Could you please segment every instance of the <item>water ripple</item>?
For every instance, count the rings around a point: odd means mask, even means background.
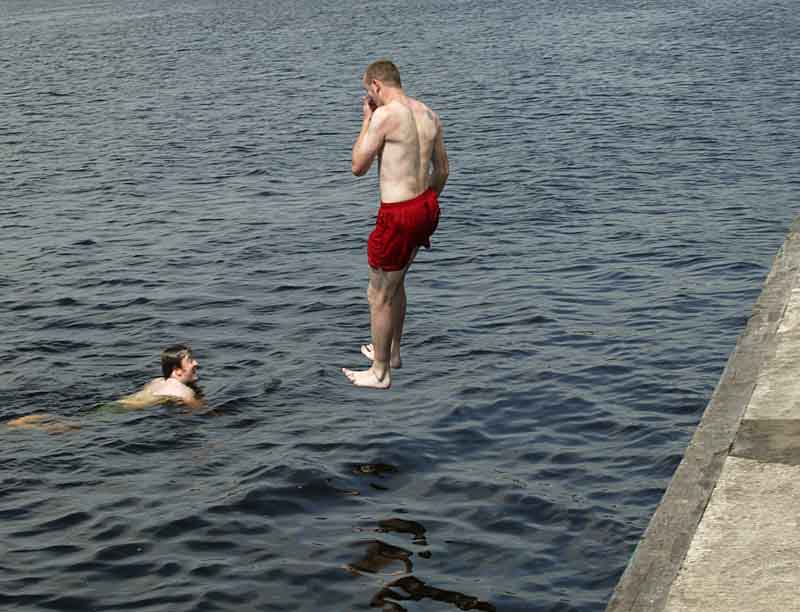
[[[6,3],[0,31],[8,75],[0,84],[0,186],[1,289],[0,415],[4,421],[36,412],[71,421],[81,429],[61,433],[3,427],[0,541],[5,542],[0,607],[18,610],[410,610],[594,611],[602,608],[669,480],[746,318],[796,207],[798,15],[789,1],[651,2],[419,2],[408,12],[385,0],[374,1],[353,32],[353,4],[153,2],[135,4]],[[338,368],[365,365],[357,347],[368,339],[365,246],[378,203],[374,180],[351,177],[348,156],[359,125],[362,70],[377,54],[396,57],[408,89],[441,113],[452,166],[439,229],[409,274],[404,364],[385,395],[367,393],[345,385]],[[109,403],[158,375],[158,350],[174,340],[193,344],[210,409],[191,415],[172,405],[126,414]]]

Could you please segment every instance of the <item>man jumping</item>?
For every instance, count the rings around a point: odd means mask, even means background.
[[[444,188],[449,172],[448,158],[443,140],[441,120],[423,103],[405,95],[397,67],[387,59],[371,63],[364,74],[363,85],[367,94],[363,100],[363,120],[361,130],[352,150],[352,171],[357,177],[366,174],[374,159],[378,158],[381,203],[375,227],[368,240],[369,283],[368,288],[372,344],[361,346],[361,352],[373,362],[368,370],[354,371],[343,368],[344,374],[357,386],[387,389],[391,384],[391,369],[401,367],[400,345],[406,311],[405,276],[420,246],[430,248],[430,237],[437,227],[439,216],[438,196]]]

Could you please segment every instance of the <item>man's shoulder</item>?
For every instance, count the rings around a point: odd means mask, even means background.
[[[195,393],[190,387],[183,383],[173,379],[171,379],[167,382],[171,383],[170,390],[174,390],[174,393],[170,393],[185,399],[191,399],[195,397]]]
[[[370,130],[386,131],[391,129],[397,124],[397,110],[394,106],[394,104],[389,104],[378,107],[373,113],[370,125]]]
[[[439,117],[437,113],[432,110],[429,106],[420,100],[413,98],[409,98],[410,105],[413,111],[423,114],[430,119],[438,123],[439,121]]]
[[[155,378],[145,384],[145,385],[142,389],[143,392],[156,390],[165,383],[165,378]]]
[[[390,117],[402,116],[408,113],[408,107],[399,101],[393,101],[380,107],[373,112],[373,117],[383,120]]]
[[[155,379],[148,384],[151,392],[155,395],[164,395],[187,399],[192,399],[195,395],[194,391],[186,385],[174,379],[161,379]]]

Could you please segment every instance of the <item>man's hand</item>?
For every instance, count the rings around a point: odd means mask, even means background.
[[[387,125],[388,113],[386,105],[379,108],[368,95],[363,100],[363,109],[364,117],[359,135],[353,147],[352,156],[352,171],[355,176],[362,176],[368,171],[375,157],[383,146]]]
[[[370,96],[365,96],[363,99],[363,117],[365,121],[370,121],[372,117],[372,113],[377,109],[377,106]]]

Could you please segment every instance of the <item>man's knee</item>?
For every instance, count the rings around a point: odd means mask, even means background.
[[[384,306],[390,303],[390,296],[385,288],[379,288],[369,285],[367,291],[367,298],[370,305],[375,306]]]

